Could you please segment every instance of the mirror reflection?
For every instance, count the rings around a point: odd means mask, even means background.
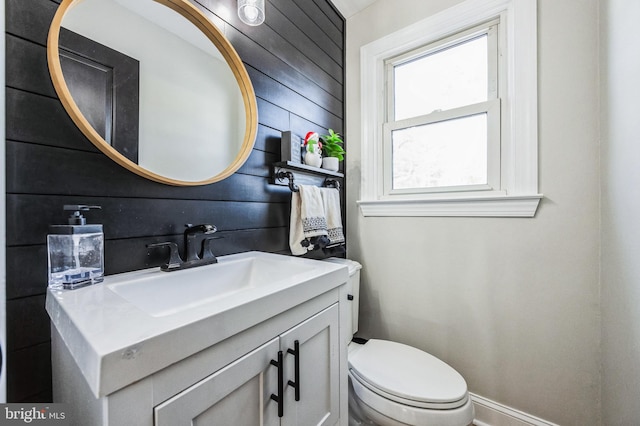
[[[227,175],[238,169],[250,152],[255,134],[255,109],[255,100],[252,89],[241,91],[248,81],[242,81],[242,73],[247,74],[241,62],[230,63],[206,35],[190,21],[170,8],[151,0],[86,0],[75,2],[66,11],[61,22],[58,53],[64,81],[79,111],[103,142],[121,155],[123,164],[130,162],[155,175],[186,184],[213,182],[219,174]],[[184,1],[170,0],[170,4]]]

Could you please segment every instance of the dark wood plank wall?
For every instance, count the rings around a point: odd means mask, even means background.
[[[60,0],[6,0],[6,104],[7,308],[8,402],[51,401],[50,339],[49,320],[44,308],[46,285],[46,237],[48,225],[64,221],[63,204],[88,203],[102,205],[102,211],[88,213],[89,222],[104,223],[106,275],[160,265],[162,258],[144,248],[147,243],[170,240],[180,241],[184,223],[214,223],[224,238],[217,241],[215,253],[221,255],[252,250],[288,253],[288,229],[290,193],[287,188],[268,184],[269,166],[279,159],[281,131],[289,130],[302,135],[308,130],[325,131],[330,128],[343,132],[344,20],[327,0],[268,0],[266,24],[251,28],[241,23],[235,14],[236,0],[197,0],[199,8],[224,32],[244,61],[258,97],[259,131],[252,155],[240,171],[224,181],[207,186],[183,188],[167,186],[146,180],[121,168],[102,154],[77,130],[60,103],[51,83],[46,62],[46,35]],[[220,18],[229,15],[227,23]]]

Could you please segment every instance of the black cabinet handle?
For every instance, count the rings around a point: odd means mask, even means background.
[[[272,394],[270,398],[278,403],[278,416],[283,418],[284,398],[284,379],[283,356],[283,352],[279,350],[277,357],[277,361],[273,360],[272,359],[270,363],[278,368],[278,394]]]
[[[300,362],[299,341],[295,339],[294,345],[294,349],[287,349],[287,353],[294,355],[294,372],[295,378],[294,376],[295,381],[288,380],[288,385],[294,387],[295,393],[295,401],[300,401]]]
[[[354,296],[352,294],[348,294],[347,297],[348,300],[350,301],[354,300]]]

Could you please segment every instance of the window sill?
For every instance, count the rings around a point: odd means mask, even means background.
[[[447,198],[423,200],[361,200],[357,202],[363,216],[400,217],[534,217],[540,201],[543,197],[540,193],[531,195],[488,197]]]

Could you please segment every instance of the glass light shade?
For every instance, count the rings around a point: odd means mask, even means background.
[[[263,23],[265,19],[265,0],[238,0],[238,14],[241,21],[248,25],[255,26],[259,25]]]

